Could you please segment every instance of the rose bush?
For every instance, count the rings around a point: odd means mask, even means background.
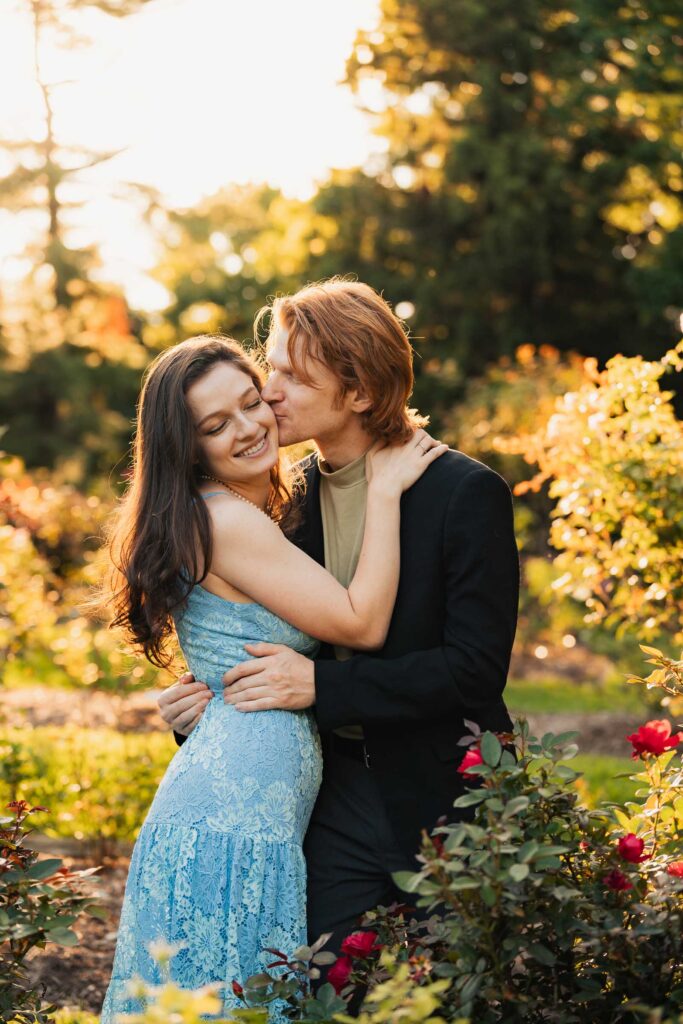
[[[24,825],[31,814],[46,811],[41,807],[32,807],[22,799],[8,804],[11,815],[0,817],[0,1024],[43,1024],[56,1008],[43,1005],[43,992],[32,985],[26,969],[26,959],[32,949],[45,947],[47,942],[69,946],[77,944],[77,936],[70,928],[80,914],[86,912],[96,916],[106,916],[96,904],[91,895],[83,891],[83,881],[93,875],[95,869],[73,871],[65,867],[59,859],[38,860],[38,854],[29,848],[26,841],[31,831]]]

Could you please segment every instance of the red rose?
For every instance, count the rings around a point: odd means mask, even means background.
[[[242,999],[243,997],[243,988],[237,981],[233,980],[231,984],[232,989],[233,993],[237,998]]]
[[[480,750],[477,748],[470,748],[466,753],[457,769],[458,773],[465,773],[467,769],[473,766],[483,764],[483,759]]]
[[[668,874],[674,877],[683,878],[683,861],[676,861],[668,864],[667,869],[666,868]]]
[[[683,739],[683,733],[671,734],[671,724],[665,720],[652,720],[639,728],[636,733],[626,737],[633,744],[633,760],[648,754],[659,756],[668,750],[676,747]]]
[[[350,956],[344,956],[338,958],[334,965],[330,969],[327,974],[327,980],[331,983],[337,994],[341,992],[348,982],[352,968],[352,962]]]
[[[632,889],[633,885],[625,875],[618,869],[613,869],[604,879],[605,884],[611,889],[615,891],[626,891]]]
[[[440,836],[432,836],[431,841],[436,852],[439,857],[442,857],[444,853],[444,839]]]
[[[372,953],[380,948],[377,944],[378,933],[372,931],[359,931],[353,933],[345,938],[341,945],[341,952],[350,956],[358,958],[368,958]]]
[[[586,852],[590,849],[590,845],[587,841],[583,840],[582,839],[579,843],[579,848],[582,852]]]
[[[644,841],[632,833],[628,833],[625,837],[618,839],[618,851],[621,858],[631,863],[636,864],[648,859],[647,856],[643,856]]]

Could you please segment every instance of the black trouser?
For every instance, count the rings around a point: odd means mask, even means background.
[[[372,771],[363,761],[362,741],[338,740],[333,736],[324,741],[323,781],[304,843],[308,875],[308,940],[313,943],[323,931],[334,933],[325,948],[337,953],[344,937],[358,928],[361,916],[378,904],[388,905],[410,899],[393,884],[391,873],[401,870],[418,870],[418,863],[398,847]]]

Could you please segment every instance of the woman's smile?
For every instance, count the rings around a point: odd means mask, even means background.
[[[239,452],[234,455],[235,458],[252,458],[257,457],[264,453],[269,446],[269,436],[267,430],[260,440],[255,444],[250,447]]]

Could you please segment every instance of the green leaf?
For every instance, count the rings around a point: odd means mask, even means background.
[[[347,1004],[338,997],[330,982],[324,984],[317,990],[316,997],[317,1002],[325,1012],[328,1017],[345,1009]]]
[[[63,862],[59,859],[48,859],[37,862],[28,869],[26,876],[35,880],[42,879],[54,874],[62,865]]]
[[[522,811],[527,809],[529,805],[529,799],[525,796],[518,796],[508,801],[503,812],[503,817],[507,818],[519,813]]]
[[[577,738],[580,734],[578,730],[570,730],[558,734],[554,736],[553,743],[554,746],[559,746],[568,741]]]
[[[547,966],[553,966],[556,962],[556,957],[547,947],[540,943],[531,943],[528,949],[529,953],[539,962]]]
[[[320,966],[330,965],[336,962],[337,958],[335,954],[329,951],[321,951],[313,955],[312,960],[315,965]]]
[[[517,853],[518,860],[522,863],[527,862],[532,859],[539,849],[539,844],[534,840],[529,840],[520,847]]]
[[[481,883],[475,879],[464,877],[460,877],[456,876],[450,880],[449,885],[450,889],[459,891],[464,890],[471,890],[480,888]]]
[[[467,1001],[475,996],[482,982],[482,976],[475,974],[468,978],[461,991],[461,998],[463,1002]]]
[[[486,883],[481,888],[481,896],[484,903],[489,907],[495,906],[497,899],[496,894],[493,888],[490,884]]]
[[[401,871],[392,874],[393,881],[397,886],[401,890],[409,893],[413,893],[417,891],[423,879],[419,873],[405,871]]]
[[[303,961],[308,961],[312,955],[311,947],[307,945],[303,945],[294,950],[292,955],[292,959]]]
[[[488,794],[486,790],[475,790],[458,797],[454,802],[454,806],[455,808],[472,806],[481,803],[486,799]]]
[[[518,863],[512,865],[509,869],[509,876],[516,882],[522,882],[528,875],[530,870],[528,864],[524,863]]]
[[[492,767],[496,767],[499,763],[501,757],[502,749],[500,742],[494,734],[490,732],[485,732],[482,738],[480,748],[482,757],[485,763]]]
[[[49,941],[50,941],[63,946],[74,946],[78,944],[78,937],[74,932],[69,929],[63,928],[49,930]]]

